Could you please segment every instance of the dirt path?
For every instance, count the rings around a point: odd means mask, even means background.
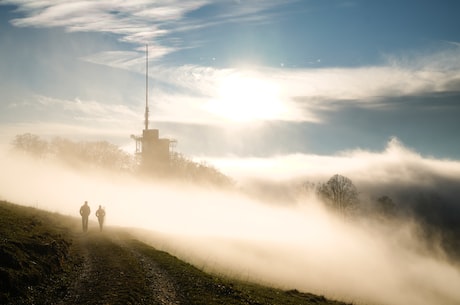
[[[123,233],[111,232],[91,232],[78,236],[75,245],[82,256],[82,264],[77,268],[78,275],[61,304],[158,304],[165,305],[182,304],[177,289],[165,270],[161,269],[151,258],[143,254],[141,250],[136,248],[135,244],[130,242],[130,238]]]

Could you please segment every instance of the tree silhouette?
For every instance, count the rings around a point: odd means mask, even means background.
[[[329,205],[336,209],[341,213],[345,214],[351,210],[357,205],[358,201],[358,192],[352,181],[348,178],[341,175],[336,174],[330,178],[327,182],[319,186],[318,191],[319,196],[325,200]]]
[[[13,147],[18,151],[20,151],[39,157],[44,157],[48,151],[49,147],[47,142],[36,135],[28,133],[24,133],[26,134],[16,135],[15,139],[12,142]]]
[[[396,214],[397,207],[392,198],[386,195],[383,195],[376,200],[376,204],[377,212],[385,216],[392,216]]]
[[[49,142],[36,135],[25,133],[27,134],[17,135],[11,144],[17,151],[29,154],[35,157],[46,158],[50,160],[55,160],[79,169],[96,168],[119,171],[128,172],[135,174],[139,173],[139,163],[135,155],[130,154],[122,150],[117,146],[106,141],[80,141],[76,142],[71,140],[59,137],[55,137]],[[211,165],[204,162],[198,163],[188,159],[179,153],[174,153],[171,158],[171,163],[166,173],[162,173],[162,177],[176,179],[198,183],[203,183],[216,186],[231,186],[235,183],[229,178]]]

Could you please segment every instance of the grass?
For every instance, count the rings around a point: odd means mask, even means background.
[[[168,273],[181,288],[183,293],[191,304],[225,304],[229,305],[238,304],[276,304],[283,305],[306,304],[328,305],[345,303],[328,300],[324,297],[306,293],[302,293],[296,290],[285,291],[263,286],[258,284],[241,281],[205,273],[193,266],[189,264],[179,260],[165,252],[158,251],[146,245],[135,240],[132,241],[138,249],[147,255],[154,258],[157,263],[164,269],[168,271]]]
[[[49,283],[58,276],[65,280],[65,274],[70,272],[69,268],[76,263],[71,255],[70,248],[72,241],[72,225],[75,221],[60,215],[46,212],[31,208],[15,205],[5,202],[0,202],[0,279],[0,303],[4,304],[14,299],[19,303],[28,303],[28,297],[36,293],[40,293],[39,288]]]

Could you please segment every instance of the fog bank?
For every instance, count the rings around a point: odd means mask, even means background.
[[[361,304],[458,304],[460,300],[460,270],[458,262],[447,259],[442,249],[419,239],[420,228],[415,222],[379,221],[355,221],[327,212],[315,196],[305,196],[287,204],[278,197],[268,204],[262,200],[233,191],[223,191],[195,186],[140,179],[129,175],[98,171],[84,171],[72,170],[46,160],[37,161],[4,153],[1,156],[0,199],[79,217],[78,210],[83,201],[88,200],[92,210],[91,219],[95,220],[94,212],[99,204],[107,208],[107,226],[136,227],[152,234],[142,234],[142,238],[158,248],[168,251],[206,270],[272,285],[286,289],[296,289]],[[383,160],[391,155],[391,151],[381,153],[354,152],[340,157],[327,157],[332,162],[327,169],[340,171],[341,158],[346,158],[349,171],[342,171],[347,175],[361,171],[361,175],[351,177],[358,185],[375,184],[379,181],[406,181],[410,186],[412,171],[405,175],[385,176],[385,171],[394,174],[394,168],[386,167]],[[456,161],[426,160],[403,150],[398,152],[398,168],[411,168],[413,162],[427,163],[426,172],[432,173],[436,168],[439,175],[456,177],[460,167]],[[313,171],[306,165],[304,169],[309,179],[319,180],[329,176],[330,172]],[[381,176],[366,176],[366,165],[375,164],[373,172]],[[371,156],[366,160],[362,155]]]

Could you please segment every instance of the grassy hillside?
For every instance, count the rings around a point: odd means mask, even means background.
[[[80,233],[80,219],[69,217],[4,202],[0,202],[0,304],[7,304],[199,304],[320,304],[329,305],[342,303],[328,300],[323,297],[296,291],[284,291],[254,284],[236,281],[207,274],[192,266],[164,252],[155,249],[134,239],[125,232],[113,229],[100,233],[95,228],[87,234]]]

